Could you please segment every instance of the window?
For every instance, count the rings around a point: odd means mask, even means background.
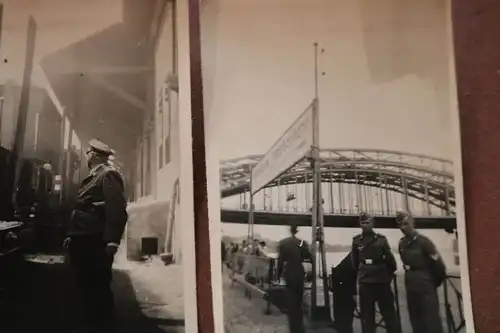
[[[140,141],[139,148],[139,161],[138,166],[139,166],[138,170],[139,190],[139,197],[142,197],[144,194],[144,143]]]
[[[162,26],[158,41],[156,64],[157,75],[158,75],[156,83],[158,86],[156,87],[157,93],[156,99],[158,139],[158,152],[159,150],[158,158],[163,160],[158,164],[160,169],[169,164],[172,158],[171,147],[171,113],[175,110],[172,104],[172,95],[176,93],[171,90],[174,88],[172,84],[175,80],[171,80],[175,76],[177,64],[176,29],[176,14],[175,1],[171,2],[167,2]]]
[[[165,165],[167,165],[171,160],[171,149],[170,136],[169,136],[165,138]]]
[[[161,142],[158,150],[158,158],[159,168],[160,170],[163,166],[163,145]]]
[[[152,150],[151,137],[149,134],[146,139],[145,156],[145,167],[146,171],[145,176],[145,189],[144,187],[145,193],[143,194],[148,195],[152,193],[151,187],[152,185],[151,170],[151,155]]]

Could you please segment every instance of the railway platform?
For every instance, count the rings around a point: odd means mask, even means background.
[[[68,333],[81,322],[81,310],[79,296],[68,264],[62,254],[38,254],[24,255],[24,260],[20,263],[16,293],[10,293],[10,297],[0,298],[0,331],[7,333],[43,332]],[[159,259],[144,263],[131,262],[118,258],[114,267],[113,283],[116,305],[117,332],[124,333],[140,332],[145,333],[184,333],[184,324],[182,286],[177,287],[181,280],[182,267],[174,265],[166,266]]]

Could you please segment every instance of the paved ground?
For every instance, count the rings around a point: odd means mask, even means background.
[[[223,275],[223,290],[224,320],[226,333],[288,333],[286,317],[276,308],[272,308],[272,313],[269,315],[265,315],[266,303],[260,294],[256,292],[251,293],[251,298],[245,294],[245,288],[241,285],[237,283],[232,283],[227,270]],[[399,302],[400,306],[402,327],[403,333],[412,332],[407,312],[406,298],[404,292],[403,279],[398,279]],[[457,326],[459,323],[459,315],[457,299],[453,294],[449,287],[449,297],[451,309],[455,316]],[[317,328],[309,326],[307,330],[308,333],[333,333],[336,331],[332,328]],[[445,317],[444,297],[442,288],[441,288],[442,316],[443,322],[443,326],[447,329]],[[361,329],[359,319],[355,319],[354,324],[354,332],[360,333]],[[459,333],[465,333],[465,329],[461,329]],[[379,331],[385,332],[384,328]],[[453,282],[457,284],[458,280]]]
[[[245,294],[245,290],[239,283],[232,283],[227,272],[223,274],[223,304],[225,333],[289,333],[286,316],[281,313],[276,307],[271,307],[271,314],[265,314],[267,304],[258,292],[251,292],[249,296]],[[336,331],[331,328],[326,328],[308,327],[307,333],[333,333]]]
[[[237,284],[232,284],[228,274],[223,274],[223,304],[225,333],[288,333],[287,326],[286,317],[279,312],[275,307],[270,315],[264,315],[266,304],[262,298],[258,295],[254,294],[251,299],[247,298],[242,287]]]
[[[81,310],[79,306],[79,296],[74,285],[71,273],[61,256],[42,256],[38,255],[24,262],[20,269],[21,277],[19,281],[22,288],[15,303],[0,303],[0,332],[11,333],[39,332],[64,333],[77,326],[81,319]],[[114,270],[114,279],[113,286],[117,307],[118,328],[116,333],[145,333],[184,332],[182,282],[182,271],[180,267],[174,266],[165,266],[157,261],[149,263],[128,263],[122,260],[118,262]]]

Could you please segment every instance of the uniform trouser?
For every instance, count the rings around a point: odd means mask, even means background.
[[[354,313],[356,306],[356,302],[353,294],[345,291],[340,290],[335,293],[333,298],[334,312],[334,326],[338,333],[353,333],[353,327]]]
[[[71,238],[71,242],[69,248],[69,255],[72,267],[75,274],[77,284],[81,292],[83,300],[83,307],[86,324],[91,329],[104,331],[111,330],[113,326],[114,308],[114,302],[111,288],[112,272],[111,270],[113,259],[108,256],[105,250],[105,244],[100,236],[77,236]]]
[[[360,283],[359,286],[360,314],[363,333],[376,333],[375,313],[375,304],[377,304],[385,324],[387,333],[399,333],[399,326],[395,307],[394,296],[390,283]]]
[[[304,333],[305,331],[303,320],[303,313],[302,306],[303,302],[304,284],[304,280],[287,280],[286,283],[288,302],[289,307],[287,312],[289,328],[290,333]]]
[[[439,300],[438,299],[437,290],[433,289],[425,292],[407,292],[407,302],[410,320],[413,332],[414,333],[426,332],[427,333],[443,333],[443,328],[440,316]]]

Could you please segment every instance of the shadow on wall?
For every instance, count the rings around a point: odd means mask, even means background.
[[[132,260],[139,260],[143,254],[141,250],[141,240],[145,237],[154,237],[158,239],[158,253],[163,253],[165,250],[165,241],[168,228],[168,220],[170,208],[170,203],[167,201],[153,201],[155,202],[140,204],[130,204],[127,209],[129,216],[129,220],[127,224],[126,241],[127,259]]]
[[[175,240],[180,238],[177,229],[174,225],[178,222],[176,213],[179,203],[179,178],[174,183],[170,201],[154,201],[146,203],[136,203],[130,204],[127,208],[129,216],[125,239],[127,259],[132,260],[140,260],[144,254],[142,247],[142,238],[156,238],[158,246],[158,253],[169,256],[168,263],[176,262],[180,263],[182,257]]]

